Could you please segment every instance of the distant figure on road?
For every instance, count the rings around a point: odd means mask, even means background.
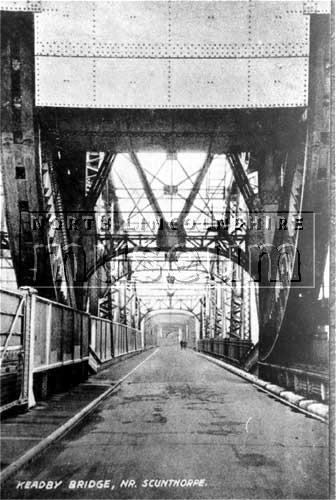
[[[183,349],[183,342],[181,339],[180,344],[180,348]]]

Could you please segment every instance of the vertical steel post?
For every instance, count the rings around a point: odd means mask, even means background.
[[[222,284],[221,289],[221,308],[222,318],[221,329],[222,337],[225,338],[226,332],[226,311],[225,298],[226,300],[225,294],[225,290]]]
[[[146,349],[145,348],[145,329],[146,319],[143,319],[142,323],[141,321],[141,340],[142,350]]]
[[[35,334],[35,319],[36,297],[37,291],[33,288],[24,286],[20,288],[21,293],[23,293],[25,297],[24,333],[24,361],[23,380],[21,397],[20,399],[28,401],[28,409],[36,405],[33,389],[34,352]]]
[[[209,286],[209,301],[210,323],[210,337],[213,338],[216,336],[216,328],[217,314],[216,293],[215,282],[211,279]]]
[[[51,332],[52,312],[52,305],[50,302],[48,305],[46,321],[46,339],[45,364],[48,365],[50,364],[50,354],[51,336]]]

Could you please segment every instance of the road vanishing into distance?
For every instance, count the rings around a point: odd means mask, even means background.
[[[328,498],[328,426],[292,409],[273,399],[248,382],[212,363],[190,350],[182,350],[176,345],[162,347],[139,359],[145,360],[81,425],[48,448],[45,452],[4,484],[2,498],[98,498],[213,499]],[[115,380],[117,368],[112,367],[102,373],[100,381]]]

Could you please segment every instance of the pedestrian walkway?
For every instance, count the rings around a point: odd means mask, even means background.
[[[134,368],[149,355],[151,351],[138,354],[126,360],[115,359],[113,365],[94,376],[90,377],[88,381],[80,384],[70,389],[66,392],[55,394],[46,401],[38,402],[36,406],[27,412],[6,417],[2,420],[0,428],[1,456],[1,471],[20,458],[25,453],[37,446],[53,433],[65,425],[68,421],[76,416],[97,398],[101,396]]]
[[[18,473],[3,486],[2,498],[182,498],[246,498],[315,498],[328,498],[328,429],[326,425],[294,411],[259,391],[253,385],[198,356],[192,350],[182,350],[177,346],[162,347],[137,368],[99,407],[82,425],[48,448],[46,452]],[[99,377],[101,382],[116,374],[107,372]],[[125,362],[136,363],[134,358]]]

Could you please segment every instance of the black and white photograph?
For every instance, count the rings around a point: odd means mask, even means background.
[[[334,1],[324,0],[1,0],[0,345],[0,476],[2,500],[294,500],[335,499],[335,258],[336,242]]]

